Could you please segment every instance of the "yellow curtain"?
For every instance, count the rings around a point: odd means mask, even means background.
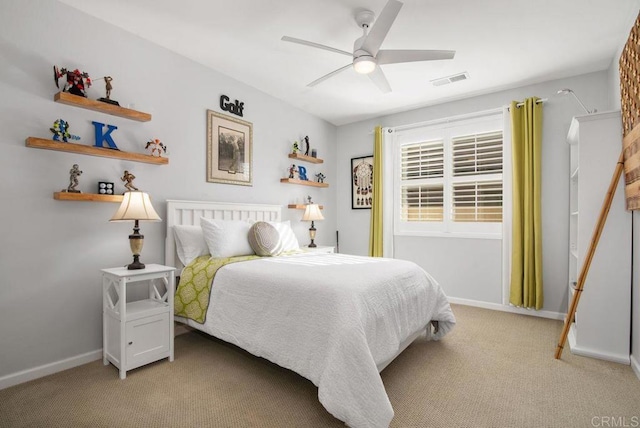
[[[382,193],[382,128],[378,125],[375,129],[374,151],[373,186],[373,198],[371,212],[370,227],[369,256],[376,257],[383,257],[383,216]]]
[[[536,102],[539,98],[533,97],[525,100],[523,106],[518,107],[516,102],[511,103],[510,109],[512,132],[513,188],[513,220],[510,295],[510,304],[540,310],[543,306],[541,215],[541,154],[542,132],[542,104]]]

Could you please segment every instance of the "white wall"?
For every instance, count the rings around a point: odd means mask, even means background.
[[[127,168],[136,175],[135,185],[151,194],[156,211],[165,218],[165,199],[205,200],[283,204],[303,201],[308,194],[324,206],[325,221],[318,223],[318,244],[334,244],[336,225],[336,168],[336,127],[259,91],[52,0],[4,1],[0,4],[0,143],[2,151],[0,158],[0,223],[2,230],[0,258],[0,382],[18,372],[101,349],[101,268],[126,265],[131,259],[127,236],[132,230],[132,223],[108,223],[118,204],[54,201],[51,193],[67,188],[71,166],[76,162],[84,172],[78,189],[93,193],[99,179],[114,181],[120,191],[124,190],[119,178]],[[254,174],[252,187],[206,183],[206,108],[220,112],[218,101],[221,93],[245,102],[244,119],[254,124]],[[159,166],[24,147],[27,136],[51,138],[49,128],[58,117],[71,122],[71,132],[82,136],[82,144],[93,145],[91,119],[119,126],[113,137],[122,151],[143,153],[145,141],[158,137],[169,147],[169,166]],[[141,123],[54,103],[53,65],[84,70],[95,79],[109,74],[114,78],[112,98],[153,115],[152,122]],[[291,142],[308,134],[312,145],[326,162],[320,166],[309,164],[309,172],[324,172],[331,187],[320,189],[278,183],[285,176]],[[144,263],[163,263],[165,223],[145,223],[140,226],[146,242],[141,258]],[[284,209],[284,219],[291,219],[301,244],[308,243],[308,224],[299,222],[302,212]],[[90,99],[104,96],[104,81],[96,81],[89,91]]]
[[[542,162],[542,198],[543,264],[545,295],[544,310],[559,313],[566,312],[567,304],[566,288],[568,271],[568,222],[569,150],[565,140],[571,119],[575,115],[585,113],[572,97],[555,95],[558,89],[571,88],[588,107],[603,111],[608,108],[609,96],[607,72],[603,71],[484,95],[396,114],[340,127],[338,131],[338,166],[337,177],[340,184],[338,191],[338,229],[340,233],[340,247],[342,252],[367,254],[369,211],[350,209],[349,158],[372,153],[373,136],[370,132],[375,125],[390,127],[422,122],[499,108],[512,101],[534,96],[548,99],[544,106]],[[396,237],[394,243],[396,257],[414,261],[431,273],[450,297],[500,304],[502,300],[502,252],[500,241],[479,239]]]

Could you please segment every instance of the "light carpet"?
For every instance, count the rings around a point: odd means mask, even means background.
[[[557,321],[452,304],[458,322],[454,330],[439,342],[429,342],[421,337],[383,371],[382,378],[395,412],[391,427],[581,427],[640,426],[640,382],[628,366],[572,355],[567,348],[561,361],[552,358],[563,323]],[[312,383],[296,374],[223,342],[192,331],[175,338],[175,362],[164,360],[128,372],[126,380],[119,380],[117,368],[103,365],[101,360],[0,391],[0,427],[339,427],[344,425],[326,412],[317,399],[317,389]]]

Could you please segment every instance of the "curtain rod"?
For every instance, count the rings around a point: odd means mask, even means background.
[[[536,102],[536,104],[541,103],[543,103],[547,101],[547,98],[541,98],[543,99],[538,99]],[[524,102],[521,102],[516,104],[516,107],[522,107],[524,104]]]
[[[455,116],[430,120],[411,124],[395,126],[396,127],[382,127],[387,128],[389,133],[394,132],[408,130],[421,127],[428,126],[450,123],[470,119],[480,118],[494,115],[502,113],[502,108],[496,108],[487,110],[459,115]],[[375,130],[371,130],[368,134],[373,134]]]

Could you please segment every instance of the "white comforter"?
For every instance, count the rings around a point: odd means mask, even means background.
[[[430,335],[432,339],[439,339],[453,327],[455,320],[446,297],[438,284],[414,263],[399,260],[331,254],[308,253],[291,256],[266,258],[227,265],[218,271],[214,280],[205,325],[189,321],[190,325],[300,374],[318,386],[319,400],[332,415],[353,427],[387,427],[394,414],[376,366],[394,356],[404,340],[426,327],[431,320],[439,320],[439,332]]]

